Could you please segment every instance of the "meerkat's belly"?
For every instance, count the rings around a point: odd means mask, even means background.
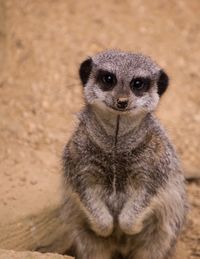
[[[125,156],[125,154],[121,155],[108,154],[97,152],[93,152],[95,153],[90,153],[90,166],[93,172],[93,183],[98,186],[101,186],[102,192],[102,196],[105,202],[111,211],[116,214],[120,212],[126,200],[127,196],[127,186],[129,181],[130,183],[130,178],[133,173],[132,163],[130,157]]]
[[[120,213],[120,210],[121,212],[123,206],[125,202],[125,197],[126,197],[125,193],[117,193],[113,192],[108,196],[107,196],[105,200],[106,200],[106,203],[109,209],[115,217],[116,216]]]
[[[106,190],[105,200],[109,209],[115,214],[118,215],[121,210],[127,198],[127,192],[128,174],[130,174],[130,170],[128,170],[128,167],[121,168],[121,166],[118,166],[116,162],[111,168],[110,175],[106,175],[104,176],[107,180]],[[109,176],[109,181],[108,179]]]

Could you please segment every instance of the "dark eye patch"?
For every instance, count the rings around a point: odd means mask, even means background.
[[[101,89],[104,91],[108,91],[112,90],[117,83],[117,79],[115,74],[108,71],[103,70],[99,70],[97,76],[96,80],[100,85]]]
[[[151,81],[150,78],[138,77],[134,78],[133,78],[130,83],[130,87],[133,93],[137,96],[142,96],[143,94],[143,93],[148,91],[151,85]]]

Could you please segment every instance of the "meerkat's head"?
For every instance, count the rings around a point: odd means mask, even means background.
[[[86,102],[93,106],[97,106],[101,109],[106,109],[111,112],[120,113],[127,113],[134,114],[145,113],[153,111],[156,107],[160,98],[167,88],[169,80],[167,74],[154,62],[149,57],[139,54],[114,50],[110,50],[99,53],[91,58],[86,59],[80,66],[79,73],[81,81],[84,87],[84,93]]]

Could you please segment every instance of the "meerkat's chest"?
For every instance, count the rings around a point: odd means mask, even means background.
[[[144,152],[136,152],[131,150],[131,147],[124,152],[119,149],[117,150],[114,148],[106,152],[96,145],[89,140],[88,143],[85,147],[85,153],[82,155],[80,163],[83,163],[84,167],[89,168],[89,170],[84,170],[84,176],[87,171],[89,179],[92,176],[92,183],[101,187],[109,195],[113,195],[121,193],[126,193],[128,184],[129,186],[134,181],[140,181],[140,176],[142,180],[143,158],[142,156],[145,156]]]
[[[90,164],[94,166],[95,176],[97,183],[101,185],[102,187],[106,189],[106,192],[110,194],[124,192],[128,183],[129,178],[134,174],[134,164],[132,163],[132,159],[127,156],[125,156],[119,155],[119,156],[112,153],[106,154],[96,154],[94,153],[90,155]]]

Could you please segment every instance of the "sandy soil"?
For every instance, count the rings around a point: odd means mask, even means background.
[[[9,0],[0,2],[0,60],[0,172],[4,177],[0,184],[0,195],[1,205],[8,208],[6,212],[10,211],[14,214],[23,215],[26,206],[30,209],[42,205],[38,201],[38,197],[32,197],[36,186],[40,183],[40,192],[47,195],[44,202],[48,203],[48,194],[54,190],[54,185],[60,184],[54,182],[54,176],[60,172],[60,156],[64,144],[69,137],[74,125],[74,114],[82,107],[82,93],[77,74],[78,64],[87,56],[106,48],[120,48],[124,50],[138,51],[150,55],[165,68],[171,79],[170,88],[163,98],[157,114],[168,130],[170,136],[176,146],[184,167],[187,176],[192,175],[200,176],[200,134],[199,130],[200,120],[199,60],[200,56],[200,0],[161,1],[157,0],[152,1],[126,0],[97,1],[87,0],[82,1],[66,0],[53,1]],[[179,246],[180,254],[179,258],[189,258],[194,259],[200,257],[200,183],[196,180],[187,184],[189,198],[191,206],[186,229],[183,234]],[[26,202],[31,196],[32,204]],[[15,204],[19,211],[14,211]]]

